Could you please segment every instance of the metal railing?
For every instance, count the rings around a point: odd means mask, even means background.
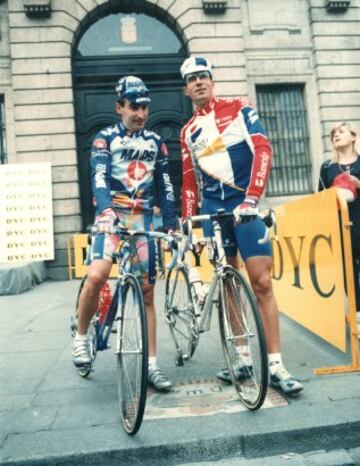
[[[311,162],[309,152],[309,139],[307,127],[306,111],[303,94],[304,89],[302,85],[260,85],[256,87],[257,93],[257,104],[259,115],[264,125],[273,148],[273,160],[267,188],[267,196],[273,196],[303,194],[312,192]]]

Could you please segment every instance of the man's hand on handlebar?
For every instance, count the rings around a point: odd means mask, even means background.
[[[236,223],[246,223],[255,219],[259,216],[260,211],[259,210],[259,203],[257,199],[251,198],[245,198],[243,202],[233,210],[234,219]]]
[[[94,226],[95,226],[97,232],[103,233],[116,234],[117,229],[116,228],[117,223],[118,225],[119,220],[116,214],[112,208],[105,208],[100,214],[97,218]]]

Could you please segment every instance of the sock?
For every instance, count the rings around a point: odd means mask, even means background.
[[[252,364],[250,348],[248,345],[238,345],[240,346],[236,346],[236,351],[239,356],[240,357],[242,362],[246,365],[250,365]]]
[[[268,356],[269,369],[271,374],[273,374],[275,373],[278,366],[279,365],[283,365],[281,354],[282,353],[269,353]]]
[[[152,366],[157,366],[157,358],[156,356],[152,356],[148,358],[148,361],[149,367]]]
[[[78,341],[83,341],[88,340],[88,336],[87,334],[83,335],[81,335],[77,332],[76,331],[75,340]]]

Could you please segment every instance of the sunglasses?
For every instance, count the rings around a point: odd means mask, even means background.
[[[208,71],[201,71],[197,72],[191,73],[185,76],[185,84],[196,82],[196,79],[199,78],[200,80],[211,79],[211,73]]]

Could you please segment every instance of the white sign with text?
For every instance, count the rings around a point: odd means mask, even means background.
[[[22,262],[50,260],[54,259],[54,245],[52,203],[51,163],[29,163],[27,164],[9,164],[0,166],[0,263],[17,263]]]

